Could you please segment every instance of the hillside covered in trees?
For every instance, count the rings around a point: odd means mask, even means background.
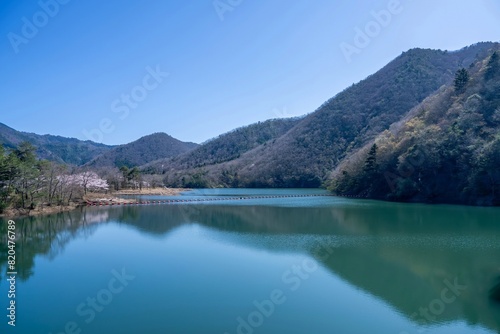
[[[17,131],[0,123],[0,141],[5,150],[0,153],[2,166],[0,183],[3,198],[20,207],[32,207],[35,200],[24,203],[31,196],[19,180],[33,178],[27,189],[33,189],[35,181],[43,183],[34,194],[43,198],[45,203],[68,201],[61,187],[59,197],[46,194],[56,193],[47,179],[66,184],[68,191],[82,185],[82,174],[106,181],[106,190],[117,190],[128,187],[309,187],[329,187],[335,194],[387,200],[498,205],[500,188],[500,72],[498,43],[483,42],[453,52],[427,49],[413,49],[403,53],[379,71],[328,100],[315,111],[299,118],[274,119],[245,126],[219,136],[200,145],[182,142],[163,133],[155,133],[128,144],[113,147],[91,142],[48,135],[42,136]],[[23,158],[26,150],[30,152],[29,159]]]
[[[500,64],[498,46],[495,51],[486,57],[480,59],[469,67],[458,70],[453,83],[442,88],[413,109],[405,118],[377,136],[373,142],[366,145],[340,164],[331,176],[330,187],[337,194],[390,200],[405,201],[462,203],[485,205],[500,205]]]
[[[72,165],[82,165],[88,162],[97,156],[110,150],[114,147],[89,141],[83,141],[73,138],[67,138],[59,136],[49,135],[40,135],[32,133],[23,132],[12,129],[4,124],[0,123],[0,144],[7,149],[16,149],[22,142],[28,142],[36,148],[36,156],[39,158]]]
[[[128,168],[141,165],[163,158],[168,158],[176,156],[189,151],[199,146],[198,144],[187,142],[183,142],[164,133],[156,133],[148,135],[128,144],[118,146],[96,157],[85,165],[92,168],[111,167],[121,167],[126,166]]]
[[[145,136],[133,142],[124,145],[112,146],[89,141],[84,141],[73,138],[67,138],[60,136],[35,134],[18,131],[0,123],[0,144],[7,150],[17,149],[23,143],[27,142],[37,149],[35,153],[37,158],[74,166],[88,166],[93,168],[112,167],[132,167],[142,165],[158,159],[173,157],[191,150],[200,145],[189,142],[183,142],[164,133],[156,133]]]
[[[221,176],[217,182],[221,182],[226,186],[238,187],[237,180],[237,171],[219,170],[213,167],[219,166],[224,163],[239,159],[242,155],[259,146],[265,146],[273,142],[299,123],[302,118],[288,118],[286,119],[272,119],[236,129],[208,141],[194,150],[170,159],[164,159],[156,161],[143,167],[143,170],[148,173],[159,174],[165,175],[165,181],[169,186],[186,187],[206,187],[213,186],[216,176],[209,179],[205,167],[211,168],[211,172]]]
[[[222,147],[225,152],[227,146],[233,139],[239,143],[231,146],[242,146],[241,142],[260,144],[244,137],[224,137],[206,144],[186,155],[156,164],[154,169],[146,165],[145,171],[164,174],[166,184],[171,186],[252,187],[318,187],[328,181],[331,173],[344,159],[371,141],[382,132],[406,116],[408,112],[441,87],[452,83],[457,70],[463,67],[467,68],[477,60],[486,58],[495,43],[479,43],[454,52],[424,49],[415,49],[405,52],[379,71],[359,83],[348,88],[322,105],[314,112],[297,121],[292,127],[282,134],[259,145],[247,146],[248,150],[238,150],[236,154],[218,155]]]

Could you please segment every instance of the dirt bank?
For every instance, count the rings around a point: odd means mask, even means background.
[[[73,210],[81,206],[85,206],[90,203],[120,204],[127,203],[134,203],[137,201],[133,199],[120,198],[121,195],[153,195],[174,196],[190,189],[174,188],[145,188],[141,189],[127,189],[114,192],[110,194],[98,193],[87,193],[82,199],[70,204],[66,206],[55,206],[39,205],[35,210],[19,209],[13,209],[11,208],[4,211],[0,216],[4,218],[12,218],[30,216],[44,215]]]

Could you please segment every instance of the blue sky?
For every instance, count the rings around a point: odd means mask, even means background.
[[[228,0],[157,0],[145,1],[47,0],[35,1],[3,0],[0,4],[0,81],[2,89],[0,104],[0,121],[18,130],[101,141],[107,144],[123,144],[154,132],[165,132],[183,141],[201,142],[238,127],[271,118],[302,115],[311,112],[337,93],[375,72],[404,51],[414,47],[455,50],[480,41],[500,41],[500,2],[493,0],[418,0],[349,1],[317,0],[272,1]]]

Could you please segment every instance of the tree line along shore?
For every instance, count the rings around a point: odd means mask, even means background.
[[[80,168],[76,168],[37,158],[35,153],[36,148],[28,142],[24,142],[14,149],[7,150],[0,144],[0,217],[6,218],[47,214],[73,210],[90,202],[98,201],[116,203],[128,203],[136,200],[118,197],[124,195],[155,195],[174,196],[187,189],[168,188],[156,183],[152,183],[141,179],[137,169],[121,168],[121,179],[100,176],[97,172]]]

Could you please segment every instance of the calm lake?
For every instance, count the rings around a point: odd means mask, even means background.
[[[168,333],[191,334],[259,333],[280,334],[386,333],[401,334],[426,333],[500,333],[500,305],[489,298],[489,290],[500,280],[500,209],[467,207],[399,204],[325,196],[319,197],[244,199],[248,196],[296,194],[326,194],[321,190],[291,190],[226,189],[190,191],[178,196],[183,199],[206,199],[236,197],[243,199],[188,203],[139,205],[120,207],[88,207],[69,213],[34,218],[16,219],[16,327],[7,325],[8,290],[6,234],[8,221],[3,220],[1,226],[2,243],[0,296],[1,316],[0,333],[53,334],[65,333],[116,334]],[[158,200],[167,198],[149,196],[141,199]]]

